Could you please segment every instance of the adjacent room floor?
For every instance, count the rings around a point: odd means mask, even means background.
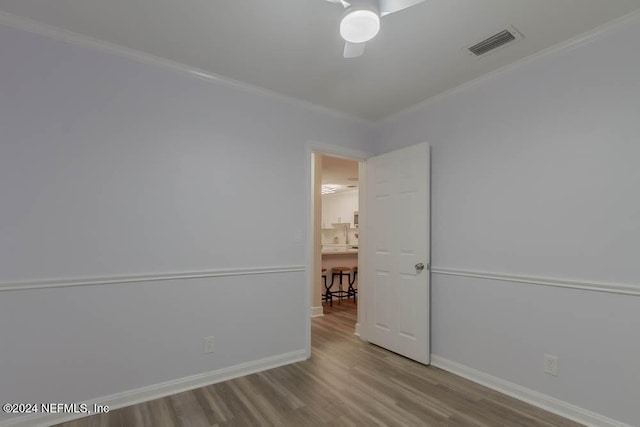
[[[327,425],[362,426],[382,425],[395,426],[576,426],[579,425],[436,368],[424,366],[375,346],[364,343],[352,334],[357,312],[353,303],[344,301],[325,308],[327,315],[312,320],[313,352],[310,360],[117,410],[101,415],[61,424],[66,427],[113,426],[125,427],[134,426],[304,426]]]

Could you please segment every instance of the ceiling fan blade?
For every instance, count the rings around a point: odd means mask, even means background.
[[[380,0],[379,2],[380,10],[380,16],[385,16],[413,6],[423,2],[424,0]]]
[[[354,58],[363,55],[365,48],[366,43],[354,43],[346,42],[344,49],[344,58]]]
[[[346,8],[350,6],[350,3],[345,0],[325,0],[332,3],[340,4],[345,8]]]

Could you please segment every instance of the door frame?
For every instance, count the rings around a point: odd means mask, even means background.
[[[307,313],[305,330],[307,358],[311,356],[311,322],[313,302],[314,282],[313,272],[314,262],[314,249],[315,245],[314,234],[313,208],[314,206],[313,169],[312,165],[314,153],[349,159],[359,162],[358,176],[359,180],[358,191],[359,204],[358,208],[359,230],[366,229],[366,160],[372,156],[370,153],[337,145],[309,140],[306,144],[305,162],[306,188],[306,209],[305,209],[307,228],[306,263],[306,296],[305,300]],[[359,286],[357,303],[358,311],[354,333],[366,342],[366,334],[362,325],[366,324],[365,304],[366,298],[366,284],[363,288]],[[363,271],[366,262],[365,251],[360,249],[366,244],[366,236],[360,230],[358,242],[358,263],[359,271]]]

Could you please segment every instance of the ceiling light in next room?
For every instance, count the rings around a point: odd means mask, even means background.
[[[323,184],[321,190],[321,194],[329,194],[334,193],[339,190],[343,188],[343,186],[338,184]]]

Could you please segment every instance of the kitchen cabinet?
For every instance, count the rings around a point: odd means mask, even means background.
[[[358,190],[329,194],[322,195],[322,228],[332,228],[334,223],[349,223],[351,228],[355,228],[354,219],[354,212],[358,210]]]

